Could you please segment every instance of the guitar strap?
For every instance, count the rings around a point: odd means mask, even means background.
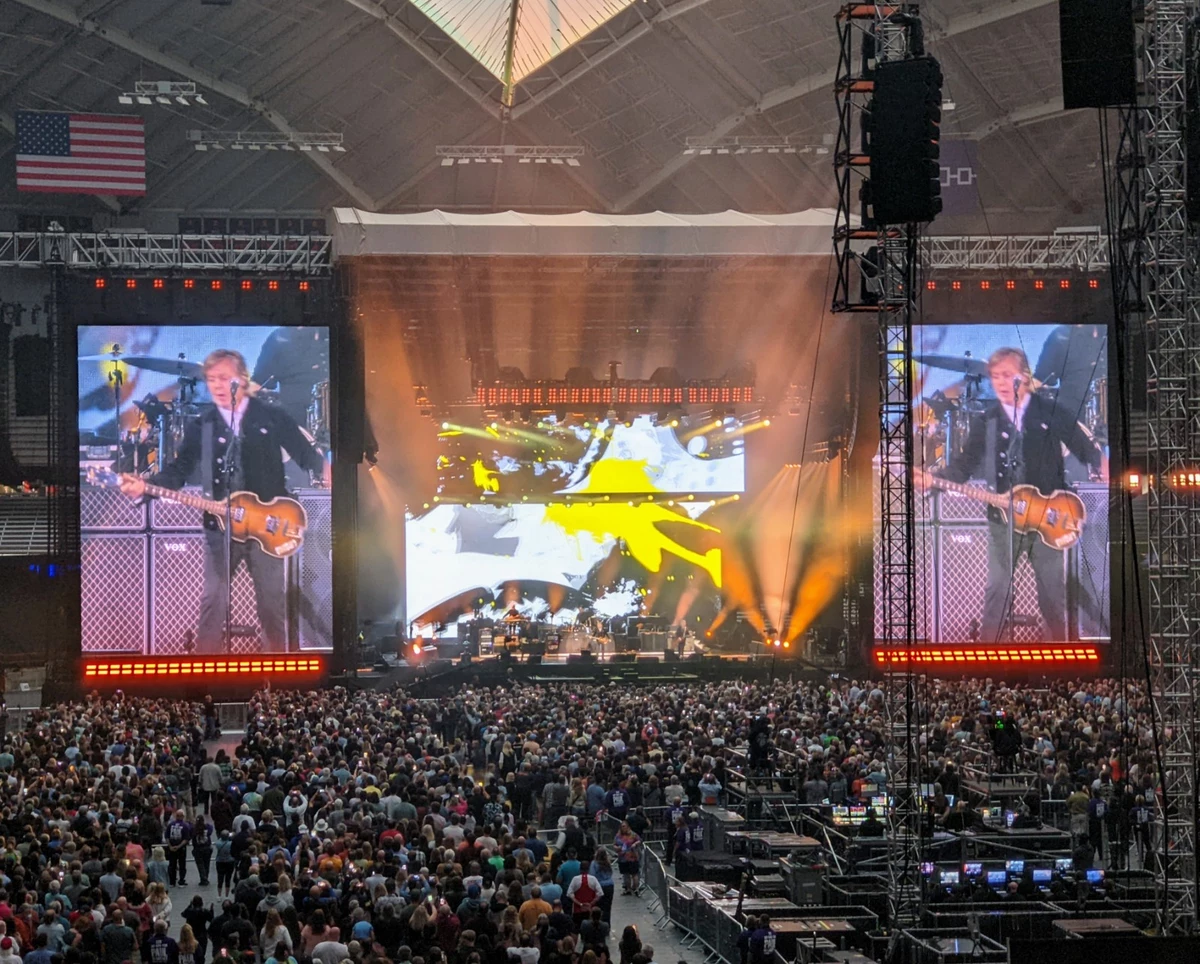
[[[202,420],[201,427],[202,436],[201,441],[201,482],[205,497],[210,499],[214,498],[213,451],[213,425],[211,419],[206,417]]]

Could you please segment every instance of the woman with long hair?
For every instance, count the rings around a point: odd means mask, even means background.
[[[311,957],[313,949],[320,943],[326,941],[336,942],[340,940],[340,929],[336,926],[326,923],[326,917],[324,911],[316,908],[313,912],[309,921],[301,931],[300,956],[307,958]]]
[[[150,909],[152,920],[164,920],[170,925],[171,921],[172,903],[167,893],[166,886],[162,883],[157,882],[151,884],[147,893],[146,902]]]
[[[602,894],[599,904],[599,909],[605,922],[610,922],[615,888],[613,868],[607,850],[603,848],[598,848],[594,858],[589,867],[589,872],[600,882]]]
[[[178,947],[178,964],[203,964],[202,958],[199,954],[199,943],[190,924],[184,924],[181,929],[180,935],[177,943]]]
[[[258,940],[259,960],[265,962],[272,956],[282,961],[286,961],[291,952],[292,944],[292,938],[282,920],[280,913],[277,909],[273,908],[268,911]],[[280,959],[278,951],[280,947],[286,948],[286,953]]]
[[[641,951],[642,943],[636,926],[631,924],[625,927],[618,945],[620,955],[619,964],[632,964],[633,957]]]
[[[623,821],[614,839],[613,844],[617,857],[618,868],[622,876],[623,886],[623,894],[634,894],[640,887],[640,872],[641,838],[633,831],[628,822]]]

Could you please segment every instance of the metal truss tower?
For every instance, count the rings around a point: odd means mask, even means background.
[[[884,5],[853,3],[842,7],[837,16],[840,51],[835,87],[839,124],[835,163],[839,200],[834,240],[837,269],[832,310],[876,313],[880,356],[880,566],[883,642],[890,647],[913,647],[917,631],[916,564],[913,485],[912,338],[920,250],[915,226],[876,228],[869,218],[870,139],[866,124],[874,88],[874,64],[911,55],[920,28],[916,4]],[[921,901],[919,697],[921,681],[908,662],[889,663],[885,679],[888,752],[888,792],[893,801],[888,816],[888,857],[890,916],[894,934],[918,921]],[[862,201],[862,219],[854,218],[855,200]]]
[[[1148,365],[1147,398],[1148,447],[1146,469],[1150,479],[1148,519],[1149,636],[1152,702],[1161,735],[1164,803],[1164,892],[1160,925],[1168,933],[1191,932],[1195,927],[1197,910],[1196,815],[1196,676],[1200,662],[1200,511],[1192,497],[1173,488],[1171,475],[1183,469],[1195,469],[1200,455],[1200,277],[1196,269],[1196,240],[1186,212],[1186,145],[1187,79],[1197,63],[1190,49],[1190,21],[1197,15],[1197,0],[1147,0],[1144,29],[1145,70],[1144,157],[1141,203],[1145,220],[1145,325]]]

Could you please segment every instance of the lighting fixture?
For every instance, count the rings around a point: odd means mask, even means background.
[[[800,138],[786,136],[764,137],[750,136],[717,138],[687,137],[683,151],[684,155],[717,155],[772,154],[829,154],[834,141],[833,135],[822,135],[821,144],[814,144]]]
[[[136,102],[141,105],[150,105],[154,103],[165,105],[177,104],[186,108],[195,104],[207,106],[207,102],[197,90],[195,82],[162,80],[163,81],[135,81],[134,90],[122,92],[118,96],[119,103],[129,105]]]
[[[189,657],[170,659],[147,659],[143,658],[92,660],[86,660],[83,665],[83,677],[91,684],[99,684],[106,680],[118,680],[124,685],[139,678],[192,676],[202,677],[223,676],[249,676],[260,677],[266,674],[294,675],[323,673],[325,666],[323,657]]]
[[[1012,664],[1066,663],[1099,663],[1101,654],[1095,645],[1076,644],[994,645],[963,645],[936,644],[907,647],[875,648],[872,660],[879,665],[956,666],[1003,663]]]
[[[511,145],[438,145],[434,155],[441,159],[442,166],[448,167],[456,163],[502,163],[506,160],[514,160],[522,164],[530,163],[563,165],[580,167],[580,158],[584,156],[584,148],[575,146]]]
[[[200,151],[211,149],[222,150],[229,148],[236,150],[310,151],[314,149],[326,153],[332,151],[342,153],[346,152],[341,132],[294,132],[290,133],[274,132],[189,130],[186,139],[193,143],[195,150]]]

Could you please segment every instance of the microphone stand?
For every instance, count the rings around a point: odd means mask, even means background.
[[[239,429],[237,415],[237,382],[232,382],[231,387],[230,440],[225,453],[224,479],[225,497],[225,570],[226,590],[225,651],[227,655],[232,655],[232,571],[232,530],[233,522],[231,501],[235,462],[240,457],[239,446]]]
[[[1019,424],[1020,416],[1020,378],[1016,378],[1013,383],[1014,395],[1013,432],[1008,448],[1009,496],[1008,524],[1009,530],[1009,564],[1011,585],[1009,598],[1007,617],[1010,644],[1015,643],[1016,564],[1015,541],[1014,492],[1016,481],[1017,464],[1014,459],[1014,452],[1018,438],[1022,433],[1022,428]],[[1024,465],[1023,438],[1022,441],[1022,454],[1020,465]]]

